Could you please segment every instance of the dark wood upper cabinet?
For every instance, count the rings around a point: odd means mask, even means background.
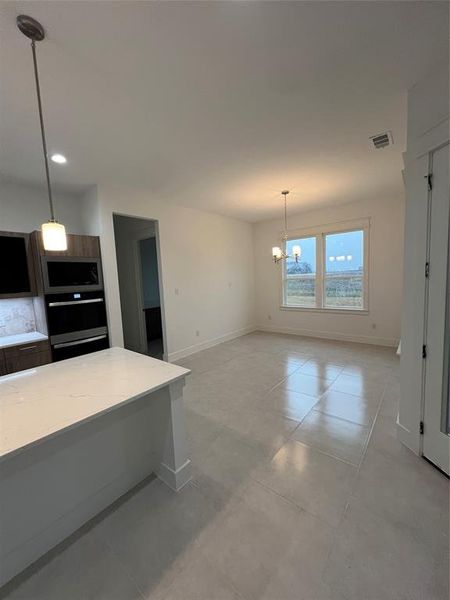
[[[31,250],[30,235],[26,233],[10,232],[0,232],[0,299],[33,296],[37,294],[36,287],[34,264]]]
[[[66,256],[75,257],[96,258],[100,258],[100,247],[99,238],[96,236],[81,235],[67,234],[68,249],[65,251],[46,251],[43,246],[42,236],[40,231],[35,231],[32,235],[35,241],[40,256]]]

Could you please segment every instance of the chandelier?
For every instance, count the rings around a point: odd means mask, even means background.
[[[280,193],[284,196],[284,231],[282,237],[282,247],[276,246],[272,248],[272,257],[274,262],[278,263],[291,257],[286,251],[287,249],[288,234],[287,219],[287,195],[289,194],[289,190],[284,190]],[[298,245],[294,245],[292,248],[292,256],[295,260],[297,263],[301,255],[301,247]]]

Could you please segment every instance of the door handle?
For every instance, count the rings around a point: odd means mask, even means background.
[[[106,334],[104,335],[96,336],[75,341],[62,343],[54,345],[54,349],[58,349],[68,347],[79,345],[103,339],[107,338]]]
[[[66,306],[82,304],[87,304],[104,302],[104,298],[96,298],[94,299],[79,300],[69,301],[51,302],[47,305],[50,307]]]

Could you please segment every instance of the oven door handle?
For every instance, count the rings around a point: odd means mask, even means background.
[[[87,304],[104,302],[104,298],[96,298],[92,299],[78,300],[68,301],[52,302],[48,303],[48,306],[51,307],[67,306],[81,304]]]
[[[58,349],[68,347],[79,345],[104,339],[107,337],[106,334],[105,335],[101,335],[74,341],[70,342],[60,343],[53,346],[54,349]]]

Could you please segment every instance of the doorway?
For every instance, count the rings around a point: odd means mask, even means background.
[[[431,187],[428,200],[428,220],[427,281],[425,319],[426,324],[424,340],[423,431],[423,455],[448,475],[450,470],[449,403],[450,309],[449,288],[450,284],[449,273],[450,200],[449,193],[449,146],[447,145],[432,153],[430,159]]]
[[[166,360],[164,328],[164,316],[162,306],[162,294],[158,228],[158,222],[153,220],[114,214],[113,219],[121,308],[124,348],[162,360]]]

